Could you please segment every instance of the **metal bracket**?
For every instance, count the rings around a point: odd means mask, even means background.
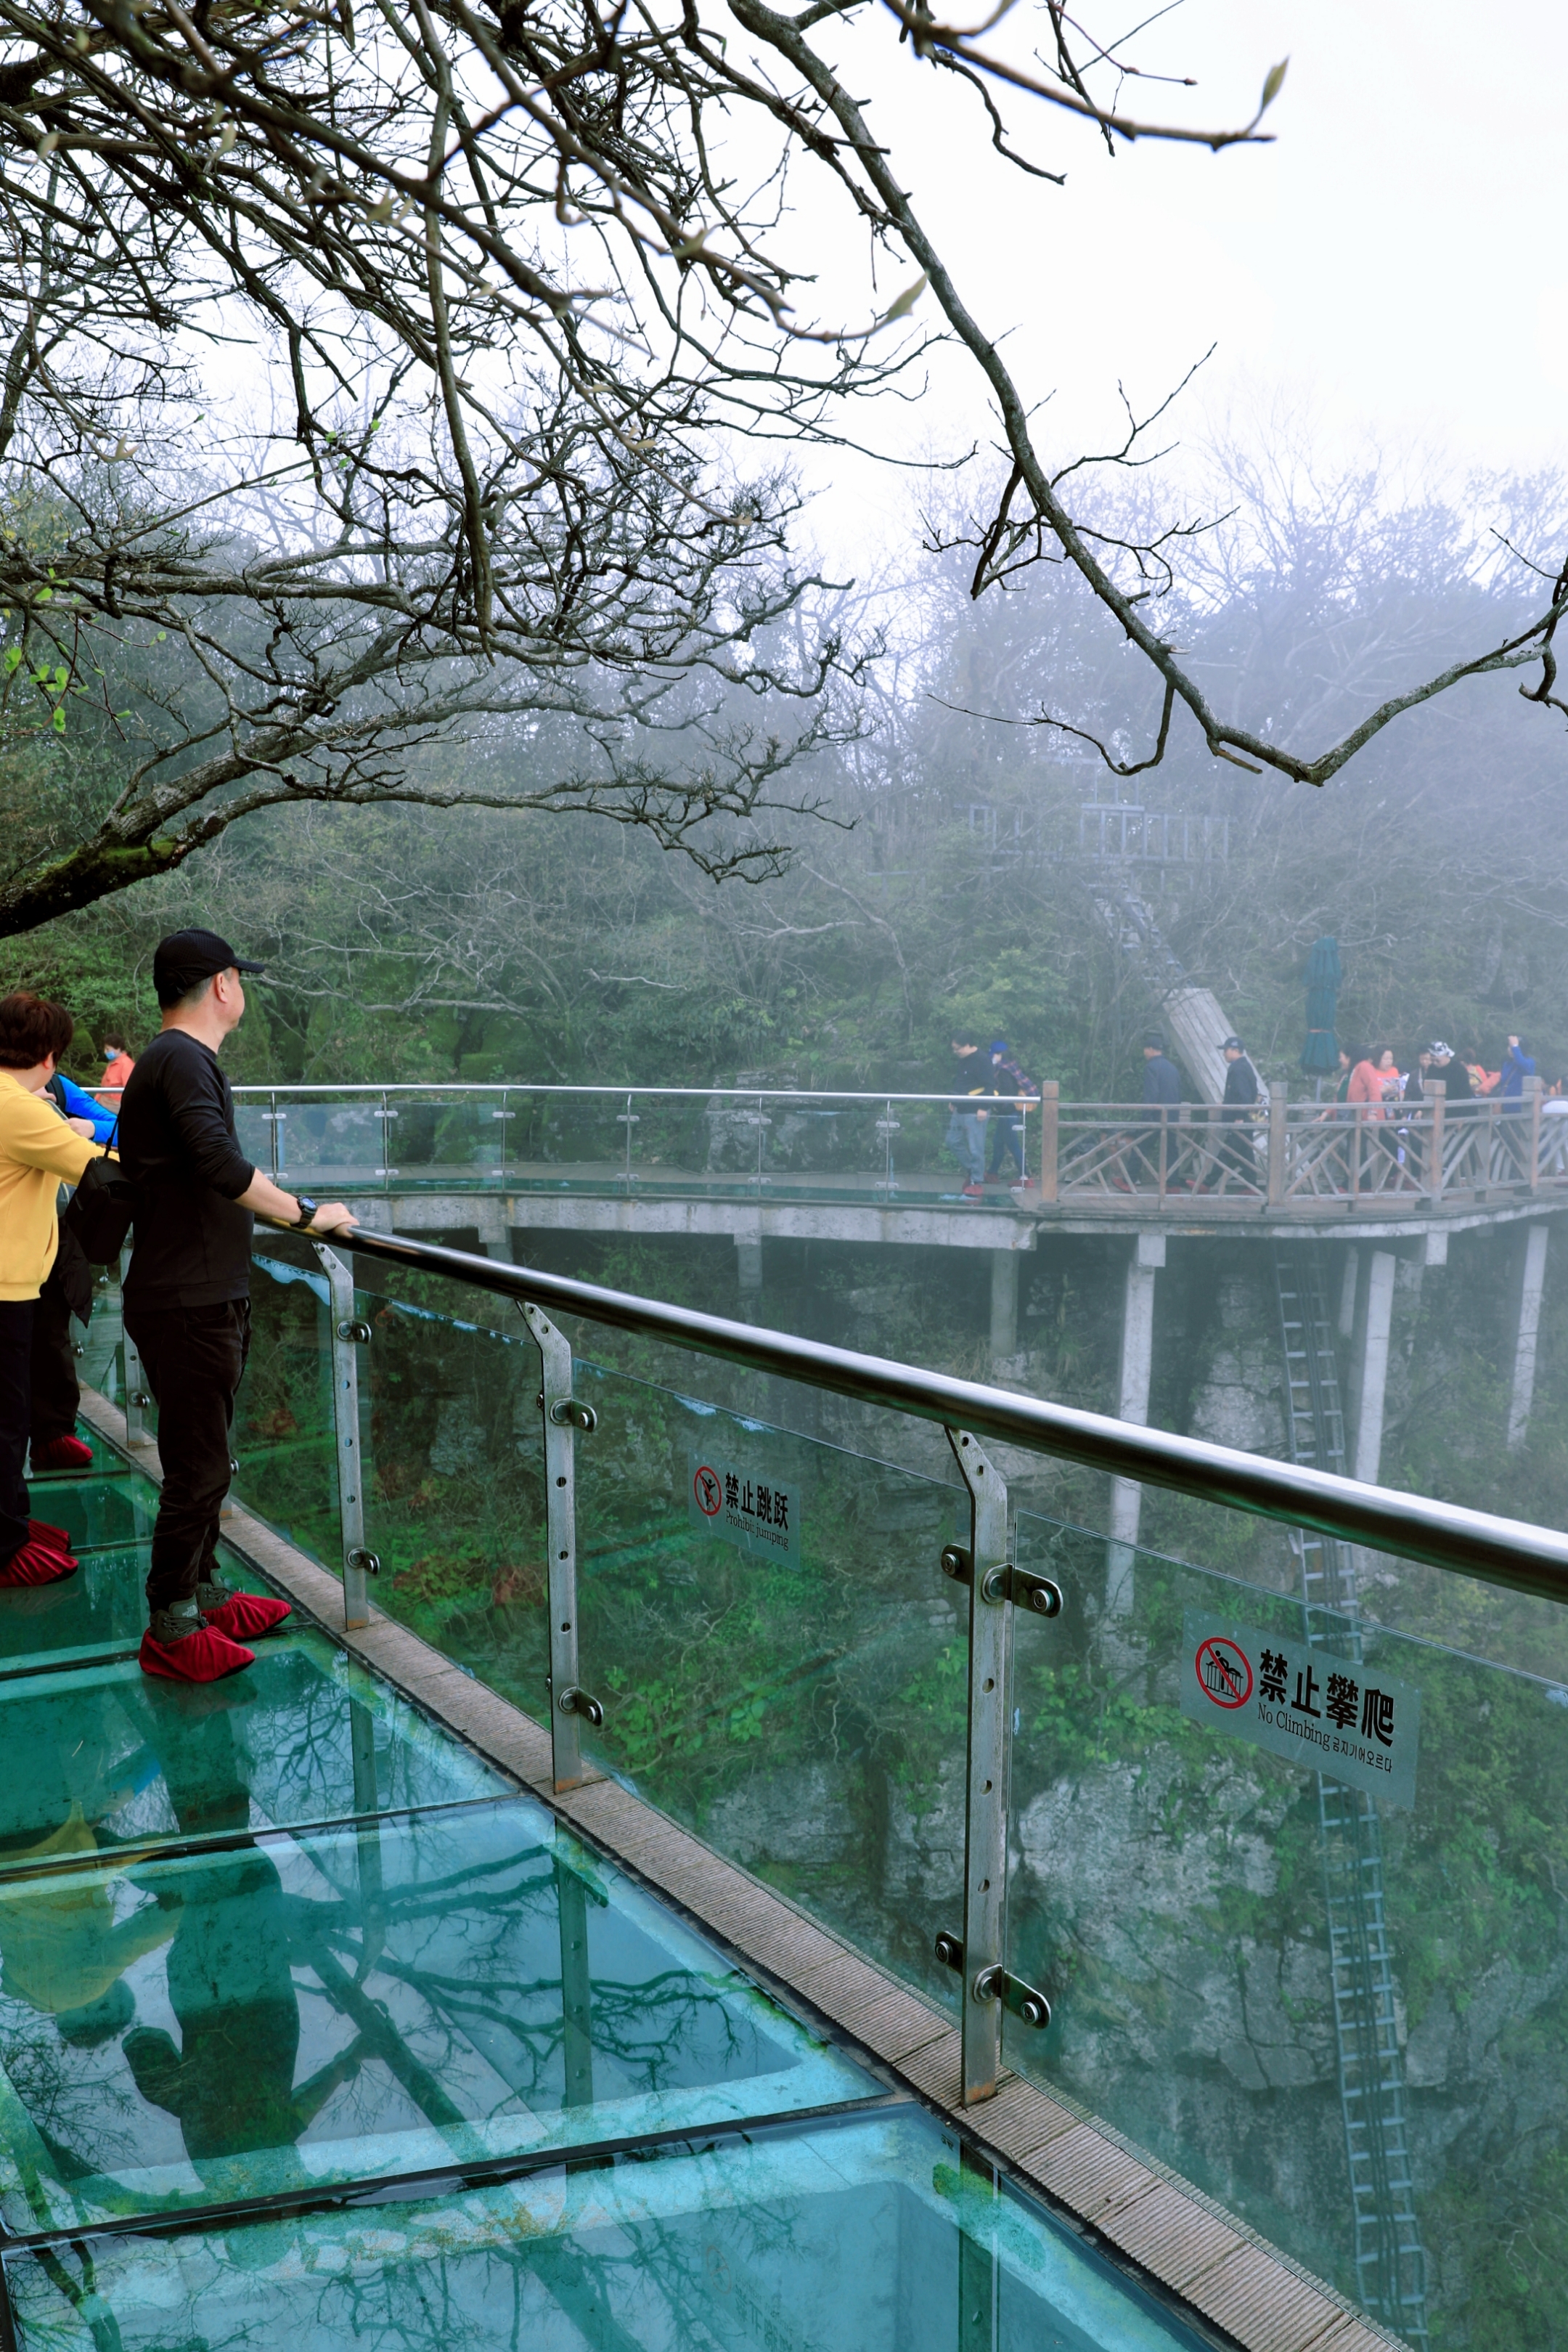
[[[603,1709],[601,1704],[589,1693],[574,1685],[563,1690],[556,1703],[559,1712],[565,1715],[582,1717],[597,1728],[603,1724]]]
[[[977,1971],[971,1991],[974,1999],[986,2004],[999,1997],[1004,2006],[1032,2030],[1043,2030],[1050,2026],[1052,2007],[1047,1995],[997,1964]],[[936,1937],[935,1953],[938,1961],[962,1974],[964,1968],[964,1947],[959,1939],[944,1932]]]
[[[371,1621],[365,1577],[379,1572],[380,1561],[365,1546],[356,1346],[357,1332],[369,1329],[354,1314],[354,1283],[350,1266],[324,1243],[312,1244],[329,1281],[336,1459],[340,1537],[342,1549],[345,1628],[365,1627]]]
[[[1061,1588],[1051,1579],[1022,1570],[1009,1562],[989,1569],[981,1580],[980,1598],[992,1605],[1006,1601],[1049,1619],[1060,1614],[1064,1604]],[[954,1581],[972,1587],[974,1577],[972,1556],[967,1547],[950,1545],[945,1548],[939,1559],[943,1573]]]
[[[361,1346],[368,1346],[371,1344],[373,1334],[371,1325],[364,1319],[356,1318],[343,1320],[337,1323],[336,1331],[339,1339]]]
[[[574,1441],[581,1412],[595,1420],[591,1408],[577,1406],[571,1395],[573,1366],[570,1344],[537,1306],[525,1302],[521,1311],[540,1354],[542,1377],[538,1396],[544,1435],[548,1607],[549,1611],[549,1685],[555,1697],[550,1708],[553,1784],[560,1791],[580,1786],[587,1776],[580,1751],[580,1723],[585,1719],[597,1727],[603,1723],[602,1706],[580,1688],[576,1565]]]
[[[988,1579],[1009,1565],[1009,1508],[1006,1481],[970,1433],[949,1427],[948,1440],[970,1498],[970,1543],[951,1548],[958,1580],[967,1582],[967,1687],[963,1940],[974,1978],[1004,1962],[1010,1751],[1012,1607],[987,1605],[984,1595]],[[962,2100],[967,2105],[994,2095],[1002,2063],[1000,2014],[996,2001],[966,1979],[962,2012]]]
[[[559,1427],[570,1426],[588,1434],[593,1433],[597,1427],[597,1413],[591,1406],[570,1398],[558,1399],[550,1404],[549,1415],[550,1422]]]

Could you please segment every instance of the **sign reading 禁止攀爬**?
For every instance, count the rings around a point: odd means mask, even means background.
[[[800,1558],[800,1488],[759,1476],[754,1469],[740,1469],[717,1454],[701,1454],[693,1452],[688,1459],[688,1517],[704,1533],[735,1544],[752,1555],[798,1562]]]
[[[1379,1669],[1293,1636],[1267,1633],[1204,1611],[1185,1611],[1180,1707],[1186,1717],[1315,1769],[1336,1781],[1369,1790],[1397,1808],[1414,1806],[1421,1696],[1416,1687]]]

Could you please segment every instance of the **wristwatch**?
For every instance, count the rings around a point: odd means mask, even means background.
[[[319,1204],[313,1200],[302,1194],[298,1196],[298,1214],[295,1222],[297,1229],[304,1229],[310,1225],[318,1210]]]

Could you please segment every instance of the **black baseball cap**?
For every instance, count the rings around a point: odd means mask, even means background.
[[[208,929],[192,929],[169,935],[158,943],[153,961],[153,984],[161,1005],[175,1003],[204,979],[231,969],[248,973],[259,973],[267,970],[265,964],[243,958],[221,937]]]

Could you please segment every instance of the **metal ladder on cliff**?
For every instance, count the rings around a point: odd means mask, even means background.
[[[1371,1795],[1319,1774],[1317,1780],[1341,2105],[1352,2194],[1357,2289],[1364,2307],[1425,2352],[1429,2341],[1426,2305],[1426,2259],[1415,2208],[1403,2064],[1397,2029],[1397,1989],[1386,1925],[1380,1819]],[[1288,1434],[1293,1462],[1343,1475],[1347,1473],[1344,1420],[1323,1264],[1315,1245],[1276,1244],[1272,1255],[1286,1378]],[[1354,1549],[1309,1529],[1295,1529],[1290,1535],[1298,1563],[1307,1636],[1315,1646],[1329,1642],[1360,1664],[1363,1654]]]

